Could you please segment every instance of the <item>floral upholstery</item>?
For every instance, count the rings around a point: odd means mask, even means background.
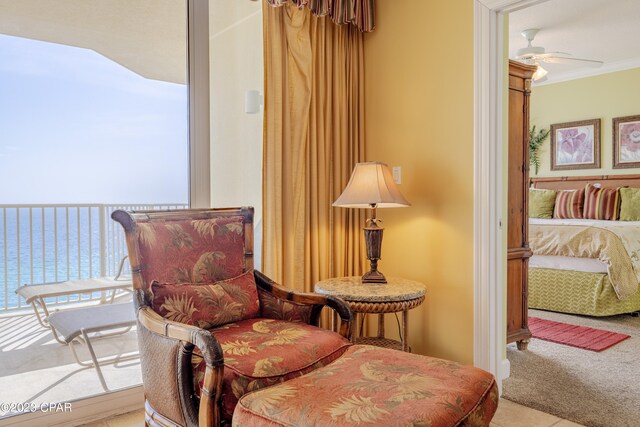
[[[313,306],[308,304],[299,304],[277,298],[272,294],[261,289],[258,290],[260,304],[261,316],[262,317],[296,322],[309,323]]]
[[[488,426],[497,408],[498,400],[498,388],[492,375],[479,369],[444,360],[375,347],[355,345],[351,347],[337,360],[328,366],[282,384],[245,395],[239,402],[233,416],[233,426],[324,426],[328,425],[337,426],[410,426],[448,427],[453,426]]]
[[[257,318],[229,324],[219,328],[210,330],[219,342],[223,350],[225,364],[222,397],[222,418],[230,420],[238,400],[246,393],[295,378],[332,362],[341,356],[350,345],[349,341],[336,333],[305,324],[271,319]],[[194,371],[194,385],[196,396],[200,395],[205,369],[204,360],[196,355],[197,348],[192,359]]]
[[[196,326],[207,329],[238,321],[257,317],[259,313],[259,300],[253,271],[252,270],[234,278],[209,284],[189,284],[161,284],[154,280],[151,287],[152,295],[151,306],[155,312],[170,320]]]
[[[159,222],[137,222],[136,234],[139,244],[139,263],[145,267],[142,271],[144,285],[147,291],[153,281],[161,283],[211,283],[237,276],[245,272],[244,251],[244,235],[243,218],[239,216],[206,219],[163,221]]]
[[[236,208],[165,210],[130,212],[116,210],[111,215],[125,230],[134,288],[134,304],[137,311],[146,418],[153,425],[215,426],[229,423],[238,398],[247,392],[296,377],[334,361],[350,346],[351,313],[346,302],[321,295],[301,294],[280,285],[258,271],[253,271],[253,207]],[[327,307],[340,317],[339,334],[316,327],[323,307]],[[240,292],[230,285],[237,285],[254,292]]]

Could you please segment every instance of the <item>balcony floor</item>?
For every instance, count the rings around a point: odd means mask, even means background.
[[[77,364],[69,348],[57,342],[53,337],[51,331],[41,326],[32,312],[0,315],[0,403],[36,403],[65,402],[104,393],[95,368],[84,367]],[[100,364],[108,387],[111,391],[142,384],[139,358],[108,364]],[[138,348],[135,328],[124,334],[107,337],[96,337],[92,342],[98,358],[110,356],[124,356],[135,354]],[[76,347],[81,360],[91,360],[86,345]],[[0,417],[7,413],[0,411]]]

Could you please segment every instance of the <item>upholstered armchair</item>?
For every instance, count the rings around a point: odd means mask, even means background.
[[[289,380],[326,365],[341,356],[350,345],[351,313],[343,301],[330,297],[292,292],[283,288],[253,268],[253,207],[222,209],[125,212],[116,210],[111,217],[124,227],[134,285],[145,402],[146,424],[154,426],[215,426],[230,422],[237,400],[248,392]],[[321,309],[326,306],[336,311],[341,320],[338,333],[318,328]]]

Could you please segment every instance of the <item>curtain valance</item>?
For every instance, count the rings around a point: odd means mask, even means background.
[[[370,32],[374,30],[375,26],[375,0],[267,0],[268,4],[275,7],[281,6],[287,3],[291,2],[300,7],[306,6],[315,16],[324,16],[329,15],[334,23],[339,24],[345,24],[349,23],[357,26],[360,31],[365,32]]]

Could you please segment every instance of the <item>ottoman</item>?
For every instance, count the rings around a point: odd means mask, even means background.
[[[488,426],[497,408],[498,400],[498,389],[493,376],[483,370],[450,361],[365,345],[353,345],[337,360],[308,374],[243,396],[234,410],[232,426],[355,426],[359,425],[376,426],[421,426],[438,427],[461,426]]]

